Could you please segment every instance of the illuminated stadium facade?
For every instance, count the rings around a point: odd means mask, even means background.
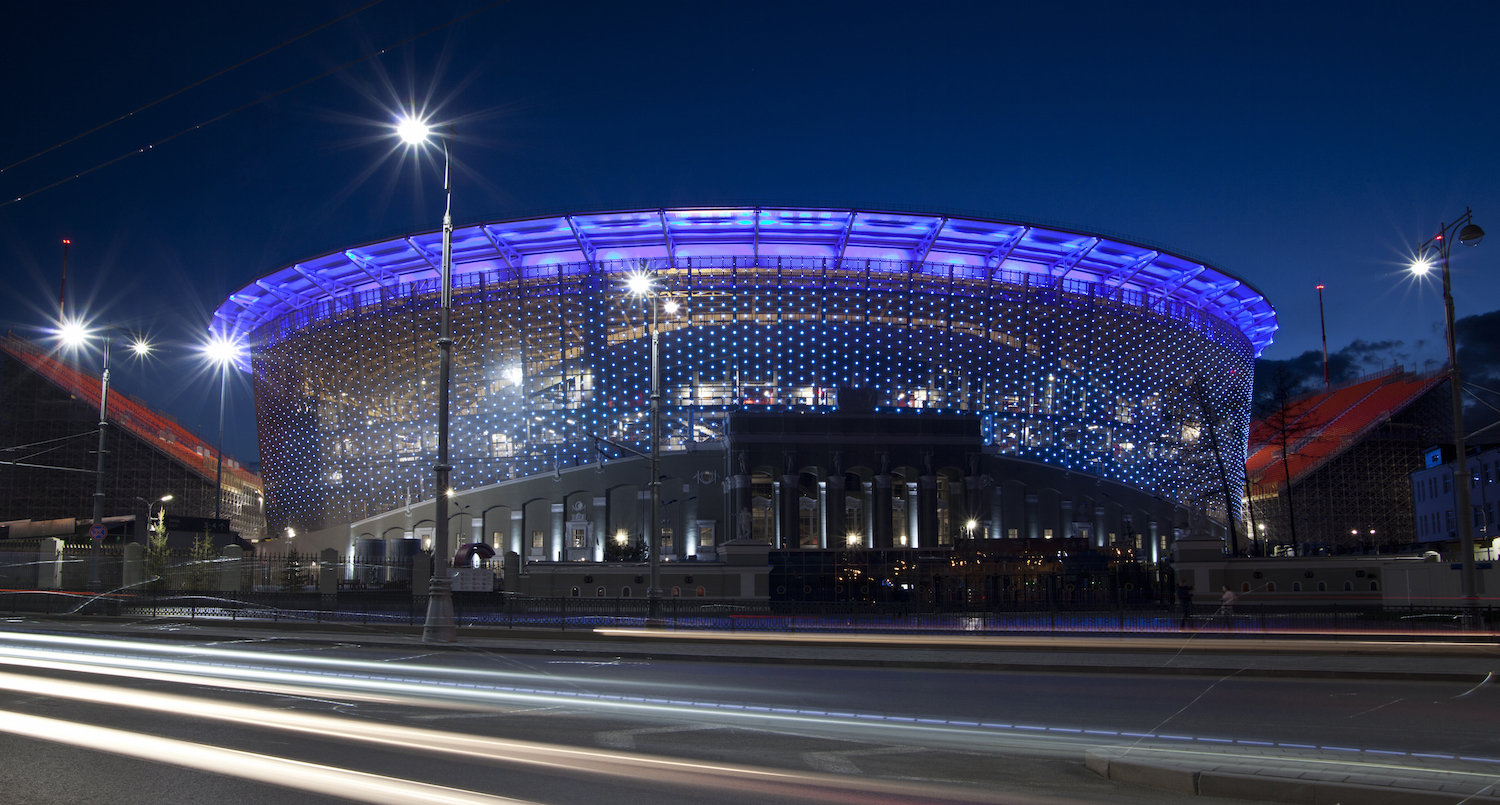
[[[650,308],[624,288],[629,273],[648,270],[673,304],[662,309],[664,555],[712,559],[712,547],[733,537],[761,537],[783,548],[943,546],[958,538],[1088,538],[1095,546],[1130,540],[1154,554],[1183,529],[1223,530],[1227,499],[1240,519],[1253,360],[1275,335],[1276,313],[1260,292],[1220,268],[1164,249],[1065,228],[965,215],[842,209],[747,207],[664,209],[550,215],[457,227],[454,233],[453,531],[538,560],[600,559],[612,542],[634,543],[644,531],[645,462],[630,453],[648,446]],[[439,231],[348,248],[288,266],[234,292],[216,313],[215,329],[249,341],[270,525],[342,547],[358,539],[418,538],[433,519]]]

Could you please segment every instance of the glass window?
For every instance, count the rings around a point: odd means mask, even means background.
[[[539,530],[537,531],[533,531],[531,537],[531,547],[535,549],[540,549],[544,547],[544,532]]]
[[[706,591],[704,587],[700,586],[696,588],[696,597],[705,597]]]

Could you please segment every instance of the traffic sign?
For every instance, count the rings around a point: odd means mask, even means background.
[[[103,524],[95,524],[90,526],[88,533],[89,537],[94,540],[102,540],[105,536],[107,532],[106,526]]]

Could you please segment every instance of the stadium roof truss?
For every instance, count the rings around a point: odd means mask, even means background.
[[[704,207],[552,215],[456,227],[453,234],[454,276],[483,271],[543,272],[550,266],[585,264],[594,272],[604,263],[649,259],[655,267],[678,266],[696,257],[744,257],[747,265],[766,265],[784,257],[827,259],[835,269],[870,260],[905,262],[916,272],[996,279],[1001,271],[1035,275],[1027,280],[1039,287],[1062,287],[1064,280],[1090,282],[1111,291],[1132,290],[1152,300],[1174,300],[1228,322],[1248,338],[1257,356],[1272,342],[1277,327],[1275,310],[1260,292],[1243,280],[1202,261],[1125,241],[1054,227],[968,217],[855,209],[773,207]],[[308,305],[370,290],[395,291],[400,285],[437,277],[442,234],[436,230],[389,239],[305,260],[263,276],[230,295],[215,313],[215,330],[243,334]]]

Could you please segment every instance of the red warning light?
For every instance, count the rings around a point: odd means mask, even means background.
[[[1316,286],[1316,289],[1321,291],[1325,289],[1325,285],[1320,284]]]
[[[66,245],[70,245],[72,240],[68,239],[64,239],[62,242]]]

